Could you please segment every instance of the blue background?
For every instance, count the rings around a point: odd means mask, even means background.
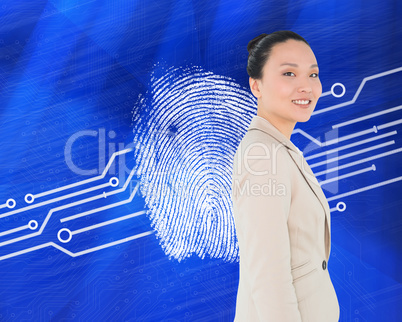
[[[91,178],[71,171],[65,160],[65,146],[71,135],[86,130],[95,131],[93,136],[82,137],[74,146],[72,160],[83,169],[102,169],[112,153],[133,143],[140,121],[148,118],[132,118],[143,113],[139,98],[150,93],[159,64],[168,67],[199,66],[204,71],[223,76],[247,90],[248,78],[246,72],[247,42],[258,35],[278,30],[293,30],[308,40],[317,58],[324,93],[330,91],[333,84],[339,82],[345,86],[346,92],[340,99],[328,94],[319,100],[316,112],[355,99],[352,103],[313,115],[311,121],[295,126],[322,142],[333,125],[398,106],[402,103],[401,80],[402,52],[402,3],[397,1],[213,1],[4,1],[0,1],[0,132],[1,142],[0,165],[0,205],[12,197],[16,202],[15,210],[27,206],[24,198],[27,193],[38,193]],[[74,257],[54,247],[47,247],[6,258],[10,254],[51,241],[75,253],[153,229],[148,216],[143,215],[135,220],[113,224],[113,229],[96,230],[70,244],[60,243],[56,234],[64,225],[51,219],[41,235],[0,247],[0,321],[141,321],[192,321],[196,320],[231,321],[234,317],[238,277],[238,266],[236,249],[226,257],[194,254],[179,260],[171,256],[154,234]],[[345,211],[332,210],[332,245],[329,269],[339,299],[342,321],[397,321],[402,319],[401,299],[402,295],[401,252],[402,243],[401,180],[337,199],[342,194],[402,176],[401,153],[396,152],[349,169],[355,171],[375,164],[376,170],[338,180],[324,191],[333,210],[341,200],[347,206]],[[336,137],[342,137],[401,119],[401,109],[339,128]],[[51,206],[44,206],[0,219],[1,231],[13,229],[35,219],[41,225]],[[401,123],[396,122],[377,134],[394,131],[392,146],[383,147],[340,161],[339,165],[397,149],[401,146]],[[104,221],[145,209],[150,205],[139,194],[131,202],[102,215]],[[62,210],[52,218],[60,218],[127,199],[131,194],[126,190],[122,195],[109,197],[73,210]],[[296,132],[291,139],[306,154],[315,149],[306,137]],[[239,133],[244,133],[254,109],[249,108]],[[100,134],[104,132],[105,160],[99,157]],[[23,231],[1,236],[0,242],[28,233]],[[355,96],[364,79],[391,70],[390,74],[368,80]],[[90,225],[99,222],[92,217],[86,217]],[[136,163],[127,159],[128,168]],[[62,206],[66,201],[57,201],[56,206]],[[354,147],[349,153],[367,146]],[[1,208],[0,215],[11,209]]]

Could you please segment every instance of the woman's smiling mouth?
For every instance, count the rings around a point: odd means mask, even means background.
[[[297,105],[302,107],[306,107],[310,105],[311,101],[312,100],[292,100],[292,104],[293,103]]]

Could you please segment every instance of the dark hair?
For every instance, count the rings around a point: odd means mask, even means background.
[[[295,32],[287,30],[282,30],[267,34],[262,34],[258,36],[251,40],[248,44],[247,49],[249,53],[247,67],[247,72],[250,77],[256,79],[262,79],[262,71],[265,64],[268,59],[273,47],[277,44],[285,42],[290,39],[301,41],[305,42],[310,48],[310,46],[306,40]]]

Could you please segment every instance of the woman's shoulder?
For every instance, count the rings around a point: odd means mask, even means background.
[[[263,153],[277,153],[287,155],[287,147],[281,142],[279,140],[263,130],[253,128],[248,130],[242,139],[237,149],[236,154],[260,155]]]
[[[235,154],[233,161],[233,170],[234,176],[241,176],[239,177],[264,173],[270,175],[275,174],[275,178],[288,175],[291,164],[291,158],[288,152],[288,148],[276,139],[263,131],[252,130],[247,132],[240,144]],[[281,181],[285,181],[282,177]]]

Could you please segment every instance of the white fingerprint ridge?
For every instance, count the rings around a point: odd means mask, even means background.
[[[231,174],[232,160],[238,144],[244,134],[245,126],[251,119],[256,110],[256,101],[250,92],[228,78],[195,68],[170,68],[163,77],[151,77],[150,91],[140,101],[142,115],[133,113],[135,139],[137,146],[137,173],[141,174],[140,190],[149,209],[149,217],[162,247],[168,256],[181,260],[194,254],[202,258],[208,256],[232,261],[238,259],[238,249],[231,204]],[[173,129],[172,125],[178,130],[172,134]]]

